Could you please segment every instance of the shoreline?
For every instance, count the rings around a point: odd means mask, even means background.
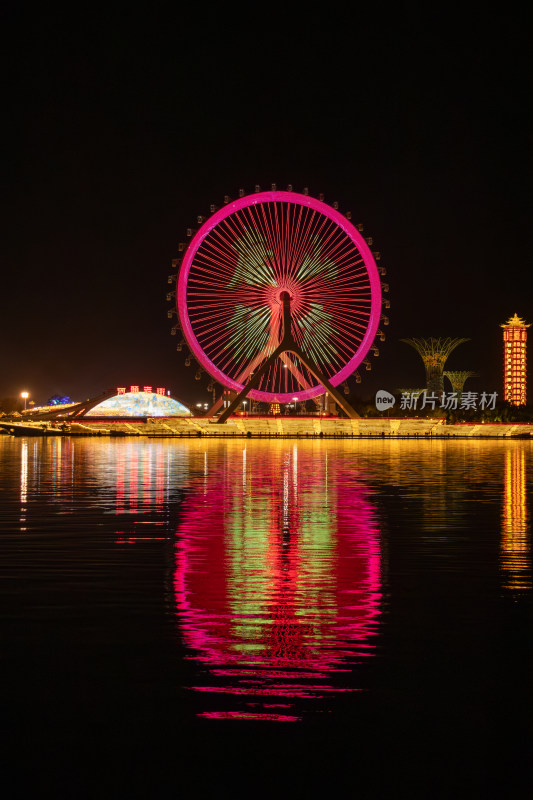
[[[0,427],[6,434],[15,436],[76,437],[91,436],[161,438],[279,438],[332,439],[342,438],[447,439],[465,438],[488,439],[514,438],[528,439],[533,437],[533,423],[457,423],[449,426],[444,419],[382,418],[361,418],[353,420],[344,418],[294,417],[232,417],[226,423],[219,425],[214,418],[183,417],[179,418],[113,419],[89,419],[82,422],[64,423],[64,429],[40,422],[20,421],[0,421]]]

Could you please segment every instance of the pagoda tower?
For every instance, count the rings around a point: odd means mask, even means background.
[[[504,355],[504,400],[512,405],[518,406],[526,404],[526,365],[527,331],[529,325],[515,313],[506,323],[501,325],[503,329]]]

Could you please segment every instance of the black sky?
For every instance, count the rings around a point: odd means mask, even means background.
[[[501,390],[501,323],[515,312],[533,322],[530,236],[532,211],[530,18],[516,9],[496,16],[411,4],[339,7],[316,10],[309,4],[184,8],[176,4],[113,12],[80,5],[66,14],[50,6],[38,13],[27,3],[0,11],[3,43],[3,210],[0,398],[28,389],[38,403],[59,392],[83,399],[113,386],[134,383],[163,384],[185,400],[207,399],[205,381],[199,385],[176,350],[166,313],[167,274],[187,227],[227,194],[274,182],[320,193],[364,223],[388,270],[391,307],[387,339],[360,391],[422,385],[424,372],[415,354],[399,338],[411,336],[470,336],[449,360],[449,368],[478,370],[480,377],[470,388]]]

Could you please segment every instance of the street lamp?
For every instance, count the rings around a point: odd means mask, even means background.
[[[25,399],[24,400],[24,411],[26,411],[27,404],[27,400],[29,396],[29,394],[27,391],[23,391],[22,393],[21,391],[21,398]]]
[[[245,399],[243,402],[244,411],[244,415],[246,415],[246,408],[247,402]]]

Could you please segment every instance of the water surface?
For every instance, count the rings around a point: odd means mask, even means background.
[[[134,788],[174,787],[178,772],[215,760],[222,776],[240,753],[253,760],[269,752],[284,774],[308,776],[307,762],[323,777],[334,764],[336,778],[354,771],[373,785],[371,796],[386,795],[402,776],[434,797],[447,783],[481,796],[498,782],[508,788],[521,777],[531,742],[530,725],[533,616],[530,535],[531,444],[526,441],[372,441],[17,439],[0,436],[3,660],[9,738],[15,753],[26,752],[24,777],[55,784],[88,776],[98,784],[100,796],[119,796],[131,780]],[[196,771],[198,787],[209,775]]]

